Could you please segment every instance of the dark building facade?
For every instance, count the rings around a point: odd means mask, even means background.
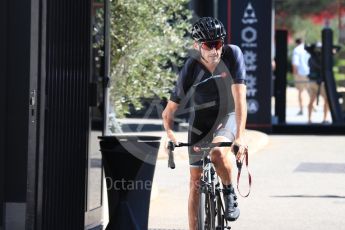
[[[98,123],[102,123],[102,111],[98,111],[99,99],[97,89],[97,76],[100,72],[93,69],[92,30],[94,19],[94,8],[104,8],[102,1],[97,1],[97,7],[92,1],[73,0],[55,0],[51,1],[41,0],[24,1],[12,0],[5,0],[0,3],[0,21],[2,28],[0,45],[1,49],[0,70],[0,101],[1,105],[0,124],[0,229],[96,229],[101,227],[102,195],[102,161],[97,146],[90,146],[98,134],[102,134],[102,126],[98,125],[93,126],[95,113],[98,117]]]

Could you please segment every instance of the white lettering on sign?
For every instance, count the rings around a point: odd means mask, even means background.
[[[244,60],[246,65],[252,65],[256,62],[256,58],[257,54],[252,51],[249,51],[245,50],[243,56],[244,56]]]
[[[249,26],[245,28],[244,28],[241,33],[242,40],[247,43],[253,43],[257,38],[257,32],[253,27],[249,27]]]
[[[257,89],[255,88],[251,89],[247,89],[246,93],[247,95],[247,97],[255,97],[256,93],[257,93]]]
[[[257,67],[256,65],[246,65],[246,71],[256,71]]]
[[[256,87],[256,77],[252,76],[254,75],[248,74],[247,73],[246,79],[247,93],[247,97],[255,97],[256,95],[257,90]]]
[[[247,6],[242,20],[243,24],[252,24],[257,22],[257,21],[256,17],[255,12],[250,2]]]
[[[256,84],[256,79],[257,81],[256,77],[250,74],[247,74],[246,79],[246,85],[248,89],[252,89],[255,88]]]
[[[256,74],[257,66],[257,49],[258,31],[256,27],[255,29],[255,24],[259,22],[256,16],[255,9],[249,1],[243,13],[243,17],[241,21],[244,25],[244,27],[241,31],[241,38],[242,42],[241,43],[243,54],[244,60],[246,67],[247,77],[246,75],[247,95],[247,103],[248,113],[253,114],[257,113],[259,109],[259,103],[255,98],[258,92],[257,87],[257,78]]]
[[[256,58],[257,54],[252,51],[249,51],[245,50],[243,56],[244,54],[244,61],[246,65],[246,71],[255,71],[257,67],[255,64],[257,60]]]
[[[247,110],[249,114],[253,114],[258,112],[259,108],[259,104],[257,100],[253,99],[249,99],[248,101],[247,99]]]

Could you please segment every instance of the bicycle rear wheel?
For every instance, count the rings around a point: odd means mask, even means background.
[[[210,193],[206,192],[201,192],[199,196],[198,220],[198,230],[214,230],[215,228],[216,214],[215,207],[215,203]]]

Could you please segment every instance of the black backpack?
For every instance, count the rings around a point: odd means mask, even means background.
[[[315,56],[311,56],[308,61],[309,69],[310,67],[310,72],[308,76],[308,77],[311,81],[315,81],[319,83],[321,83],[322,79],[321,70],[321,61]]]

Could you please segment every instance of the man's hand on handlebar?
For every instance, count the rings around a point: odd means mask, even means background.
[[[238,161],[240,161],[242,159],[248,148],[245,144],[243,140],[244,139],[236,139],[233,143],[233,145],[231,147],[231,151],[235,154],[237,162]]]
[[[174,144],[177,144],[178,142],[176,137],[173,131],[174,130],[169,129],[171,130],[168,130],[166,131],[168,140],[172,141]]]

